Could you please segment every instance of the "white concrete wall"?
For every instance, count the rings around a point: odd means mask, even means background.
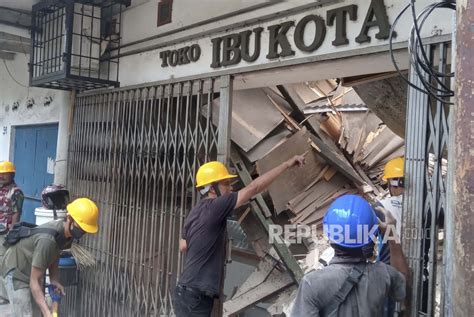
[[[336,58],[334,54],[339,54],[338,58],[351,55],[358,55],[376,51],[387,51],[388,41],[376,39],[374,35],[378,32],[378,28],[372,28],[369,32],[371,43],[356,43],[355,39],[361,30],[370,2],[366,0],[345,0],[319,7],[314,7],[288,17],[276,17],[271,21],[260,23],[234,29],[230,28],[216,32],[211,35],[198,36],[194,39],[186,40],[173,45],[127,56],[122,57],[120,61],[120,78],[121,86],[178,78],[202,74],[218,74],[218,72],[234,70],[238,72],[249,70],[253,67],[258,66],[265,68],[324,60]],[[336,47],[332,45],[335,35],[335,26],[327,26],[325,39],[322,45],[315,51],[310,53],[302,52],[295,47],[293,39],[294,26],[289,29],[288,38],[296,55],[272,60],[267,60],[269,34],[266,27],[290,20],[298,22],[301,18],[310,14],[320,15],[325,20],[327,10],[345,6],[351,4],[358,4],[358,21],[347,21],[347,36],[350,43]],[[210,67],[212,60],[212,51],[211,38],[252,29],[258,25],[264,28],[261,40],[261,52],[259,58],[254,62],[250,63],[243,61],[236,65],[214,69]],[[121,53],[126,53],[140,48],[147,47],[173,40],[178,40],[186,36],[220,28],[224,26],[288,9],[315,1],[309,0],[295,0],[282,2],[244,14],[167,36],[138,45],[121,49]],[[151,1],[130,9],[124,14],[122,22],[123,44],[162,32],[156,25],[156,1]],[[199,44],[201,48],[201,58],[196,62],[185,65],[165,68],[161,67],[160,51],[177,49],[193,44]],[[429,37],[438,34],[449,34],[451,30],[451,20],[443,18],[447,11],[443,10],[437,12],[425,23],[423,36]],[[400,43],[407,42],[412,23],[410,14],[405,14],[397,28],[398,35],[393,43]],[[406,4],[398,0],[384,0],[390,24]],[[204,10],[201,1],[183,0],[174,2],[176,7],[180,2],[189,4],[187,11],[191,11],[199,16]],[[310,22],[305,33],[305,42],[309,44],[314,36],[314,25]],[[416,2],[419,10],[434,1],[431,0],[421,0]],[[173,19],[181,20],[176,11],[182,14],[179,10],[173,9]],[[366,67],[367,73],[371,71],[371,67]],[[344,76],[335,72],[334,76]],[[253,44],[253,35],[250,42]],[[211,5],[211,16],[213,8]]]
[[[35,4],[41,1],[42,0],[0,0],[0,6],[3,6],[9,8],[13,8],[31,11],[31,7]]]
[[[27,64],[29,61],[29,56],[24,54],[15,54],[14,60],[0,60],[0,160],[9,160],[13,159],[13,150],[14,138],[13,127],[23,125],[33,125],[49,123],[59,123],[58,148],[59,155],[56,156],[64,160],[65,143],[67,146],[67,132],[69,101],[69,92],[47,89],[28,87],[28,73]],[[60,182],[65,182],[65,171],[66,165],[64,163],[55,165],[55,176],[61,177]],[[29,102],[33,103],[31,107],[26,107]],[[60,117],[64,118],[60,123]]]
[[[171,31],[213,18],[234,12],[238,10],[254,6],[263,3],[270,3],[273,1],[267,0],[174,0],[172,10],[172,22],[164,25],[157,26],[157,22],[158,6],[159,0],[147,0],[143,1],[137,0],[132,0],[132,4],[129,8],[125,9],[122,15],[122,43],[126,43],[143,39],[159,34]],[[211,28],[217,25],[224,25],[233,20],[237,21],[242,19],[242,16],[237,19],[226,19],[214,24],[209,24],[199,28],[173,35],[169,38],[186,35]],[[284,7],[291,7],[302,0],[292,0],[291,3],[286,3]],[[252,13],[254,16],[257,12]]]

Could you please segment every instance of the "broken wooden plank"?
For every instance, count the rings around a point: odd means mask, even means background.
[[[348,144],[344,148],[346,149],[347,153],[352,154],[355,156],[359,153],[366,139],[370,132],[377,131],[378,127],[382,123],[372,112],[368,111],[367,112],[353,113],[344,113],[342,117],[344,128],[344,138]]]
[[[380,161],[393,156],[392,154],[398,150],[404,148],[404,140],[396,135],[387,127],[384,125],[376,135],[372,141],[363,152],[364,153],[363,160],[364,164],[368,166],[372,166],[376,164]]]
[[[224,303],[223,316],[230,316],[239,312],[259,302],[268,297],[289,287],[294,284],[294,282],[288,273],[277,270],[274,264],[263,259],[259,266],[242,285],[237,292],[232,298]]]
[[[375,81],[378,81],[394,77],[399,77],[399,73],[397,72],[385,72],[383,73],[379,73],[367,75],[362,75],[342,78],[342,85],[347,87],[351,87],[368,83]]]
[[[242,149],[246,152],[252,149],[279,125],[283,122],[283,118],[273,105],[268,96],[282,108],[284,112],[291,113],[291,108],[282,97],[270,89],[259,89],[238,90],[233,92],[233,97],[232,101],[233,105],[231,129],[231,139]],[[214,125],[218,125],[220,97],[212,101],[212,121]],[[207,115],[207,105],[203,107],[203,114]]]
[[[310,149],[310,153],[306,156],[306,164],[301,168],[287,170],[269,186],[268,191],[272,199],[276,213],[278,214],[287,209],[287,203],[305,189],[307,185],[314,181],[315,178],[326,164],[321,158],[312,151],[308,142],[310,134],[305,128],[290,137],[286,142],[276,148],[263,158],[256,163],[257,169],[260,175],[272,169],[295,155],[304,153]]]
[[[251,210],[250,208],[246,208],[246,209],[243,214],[239,217],[238,222],[240,225],[242,222]]]
[[[326,181],[330,181],[332,178],[337,172],[337,171],[332,165],[324,174],[323,176]]]
[[[258,257],[262,258],[268,253],[271,248],[269,241],[267,232],[264,226],[261,224],[251,208],[247,208],[245,209],[241,208],[235,211],[236,218],[239,218],[241,228],[244,231],[248,241],[253,248]],[[251,210],[249,211],[244,218],[244,214],[248,211],[246,210]]]
[[[340,172],[347,177],[357,185],[364,185],[365,183],[350,164],[345,157],[329,148],[328,146],[314,135],[310,135],[311,139],[320,150],[319,155],[325,159]]]
[[[281,114],[284,118],[287,123],[297,130],[301,130],[301,128],[297,122],[286,112],[284,108],[279,105],[268,93],[267,96],[271,102],[275,107]]]
[[[272,305],[267,308],[267,310],[271,316],[284,316],[285,308],[289,306],[292,301],[296,298],[297,288],[298,287],[292,286],[274,295],[270,298],[265,300],[266,303],[272,303]]]
[[[285,243],[274,240],[272,244],[277,254],[296,283],[299,283],[303,277],[303,271]],[[268,234],[270,230],[270,225],[273,225],[273,220],[265,218],[263,210],[269,210],[261,194],[260,195],[255,196],[255,200],[251,200],[250,204],[258,221],[264,228]],[[231,147],[231,159],[233,164],[236,169],[239,176],[245,186],[249,185],[252,180],[239,153],[235,148]]]
[[[269,153],[272,149],[276,147],[283,142],[289,137],[290,137],[291,133],[287,128],[282,125],[278,127],[254,147],[246,153],[244,154],[247,159],[252,163],[262,158]]]
[[[326,113],[325,115],[325,119],[321,124],[320,126],[322,130],[328,134],[334,141],[338,141],[341,135],[342,129],[342,124],[341,120],[339,116],[332,113]]]
[[[299,216],[300,213],[308,208],[315,209],[326,203],[324,202],[340,189],[347,185],[348,180],[343,176],[340,173],[335,176],[329,181],[322,180],[314,185],[311,189],[308,190],[308,195],[302,199],[296,204],[291,204],[290,209],[294,214]]]
[[[381,193],[382,192],[380,187],[375,185],[360,166],[357,162],[355,165],[356,170],[366,182],[372,190],[376,195],[380,195]],[[368,192],[367,189],[363,189],[365,194],[366,193]]]

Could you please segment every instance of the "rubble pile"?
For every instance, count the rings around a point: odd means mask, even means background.
[[[307,153],[304,168],[288,170],[271,185],[265,198],[260,201],[259,205],[265,204],[265,216],[279,224],[307,225],[319,228],[328,207],[338,197],[345,194],[358,193],[371,200],[385,196],[387,192],[380,180],[384,165],[390,160],[404,154],[404,140],[391,131],[375,114],[371,112],[353,89],[339,85],[334,79],[290,85],[234,91],[231,136],[234,151],[238,152],[249,174],[253,176],[264,173],[296,154]],[[234,314],[260,301],[273,304],[267,309],[274,316],[283,314],[294,296],[296,287],[288,272],[281,270],[281,262],[272,245],[265,241],[268,235],[266,231],[254,225],[252,213],[248,209],[240,213],[239,221],[257,255],[262,259],[258,268],[224,305],[225,316]],[[322,268],[326,261],[320,260],[323,253],[327,256],[331,249],[322,237],[314,237],[297,246],[289,246],[304,272]],[[206,104],[202,113],[212,113],[212,122],[217,126],[219,115],[219,98],[212,101],[211,110]]]

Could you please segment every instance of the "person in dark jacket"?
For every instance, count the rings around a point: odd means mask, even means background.
[[[333,202],[323,220],[324,230],[335,250],[335,255],[328,266],[322,269],[305,275],[299,286],[297,295],[290,317],[314,317],[323,316],[356,317],[360,316],[375,317],[382,316],[384,308],[384,301],[388,297],[401,302],[406,296],[406,288],[409,271],[407,263],[402,251],[400,244],[396,242],[396,230],[386,230],[395,225],[394,217],[384,210],[386,222],[378,224],[378,219],[369,203],[361,197],[356,195],[344,195]],[[392,264],[391,266],[381,262],[372,263],[369,259],[373,258],[376,236],[379,230],[383,233],[390,232],[394,235],[388,240]]]
[[[304,162],[304,156],[295,156],[252,181],[248,186],[237,192],[232,192],[231,180],[238,176],[231,175],[223,164],[219,162],[209,162],[200,167],[196,176],[197,186],[204,197],[190,212],[186,220],[180,243],[180,250],[185,253],[183,272],[179,279],[173,298],[176,317],[211,316],[214,299],[218,297],[220,288],[223,278],[227,218],[231,215],[233,210],[248,202],[250,198],[262,192],[282,173],[293,166],[302,166]]]

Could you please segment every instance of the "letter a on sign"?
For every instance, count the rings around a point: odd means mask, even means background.
[[[372,0],[369,8],[363,25],[360,34],[356,37],[355,41],[359,43],[370,42],[370,37],[368,35],[369,29],[376,26],[379,28],[379,32],[374,36],[378,39],[385,39],[389,38],[390,32],[390,26],[388,18],[383,0]]]

